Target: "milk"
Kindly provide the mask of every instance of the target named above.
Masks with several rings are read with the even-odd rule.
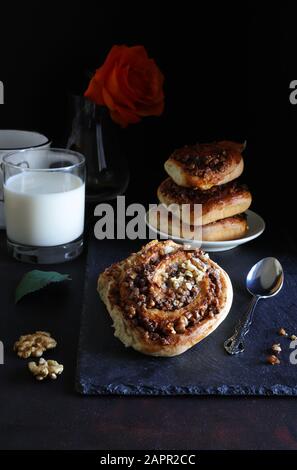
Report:
[[[4,195],[7,235],[10,240],[23,245],[36,246],[54,246],[69,243],[82,235],[84,226],[85,185],[79,177],[66,172],[33,171],[27,172],[25,171],[9,178],[4,185]]]

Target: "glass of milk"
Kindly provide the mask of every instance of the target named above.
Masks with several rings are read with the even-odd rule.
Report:
[[[85,157],[79,153],[64,149],[47,148],[49,149],[28,149],[8,154],[3,157],[2,165],[4,184],[4,203],[8,249],[16,259],[27,262],[40,263],[44,264],[65,262],[75,258],[82,252],[83,246],[84,217],[85,205]]]

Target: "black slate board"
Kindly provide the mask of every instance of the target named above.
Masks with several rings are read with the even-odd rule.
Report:
[[[83,308],[76,383],[76,390],[83,394],[97,395],[104,394],[129,395],[207,395],[211,394],[224,395],[297,395],[297,366],[291,364],[289,358],[291,351],[289,338],[283,338],[277,335],[279,327],[284,327],[290,334],[297,333],[297,254],[293,245],[279,234],[274,233],[272,244],[268,229],[259,239],[227,252],[210,253],[211,257],[229,273],[234,289],[234,299],[232,308],[227,318],[214,333],[182,355],[174,358],[157,358],[145,356],[129,348],[125,348],[120,341],[113,336],[112,322],[96,291],[97,275],[112,263],[124,258],[132,252],[137,251],[144,241],[110,240],[99,241],[90,236],[85,292],[85,300]],[[234,326],[248,305],[250,297],[245,288],[245,278],[248,271],[255,262],[264,256],[276,256],[283,265],[285,273],[285,282],[281,293],[272,299],[259,301],[253,324],[247,339],[245,352],[237,356],[230,356],[224,351],[223,343],[233,332]],[[282,344],[281,364],[277,366],[268,365],[265,360],[270,348],[275,341]]]

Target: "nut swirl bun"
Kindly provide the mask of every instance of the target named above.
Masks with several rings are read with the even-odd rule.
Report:
[[[183,353],[214,331],[227,315],[231,307],[233,295],[232,286],[228,275],[201,250],[188,250],[170,240],[161,242],[154,240],[147,244],[137,253],[132,254],[126,259],[109,267],[98,278],[98,291],[112,319],[116,337],[120,339],[126,347],[130,346],[141,353],[156,356],[173,356]]]
[[[239,177],[243,171],[244,166],[243,159],[241,154],[244,149],[244,144],[241,144],[229,141],[221,141],[217,142],[204,144],[198,144],[191,146],[186,146],[173,152],[173,153],[165,163],[165,169],[169,176],[174,180],[176,184],[181,186],[198,188],[202,190],[206,190],[216,185],[224,184]]]
[[[184,220],[187,224],[202,225],[209,224],[219,220],[239,214],[246,211],[250,206],[252,199],[251,194],[246,186],[237,181],[233,181],[220,186],[215,186],[208,190],[203,191],[198,189],[189,188],[185,188],[177,185],[171,178],[168,178],[160,184],[157,193],[159,201],[166,206],[170,206],[172,204],[176,204],[180,206],[183,204],[190,204],[191,211],[189,216],[190,220]],[[202,218],[197,219],[194,210],[194,204],[202,204]]]

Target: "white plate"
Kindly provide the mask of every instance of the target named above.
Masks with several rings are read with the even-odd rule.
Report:
[[[200,248],[204,250],[209,252],[224,251],[232,249],[240,245],[248,242],[256,238],[262,234],[265,228],[265,223],[263,219],[257,214],[251,210],[247,210],[246,213],[247,216],[248,230],[245,236],[241,238],[232,240],[224,241],[206,241],[202,242],[198,240],[190,240],[169,235],[161,232],[148,223],[147,219],[146,217],[146,222],[149,228],[158,235],[160,235],[164,238],[169,238],[173,240],[178,243],[188,244],[194,247]]]

